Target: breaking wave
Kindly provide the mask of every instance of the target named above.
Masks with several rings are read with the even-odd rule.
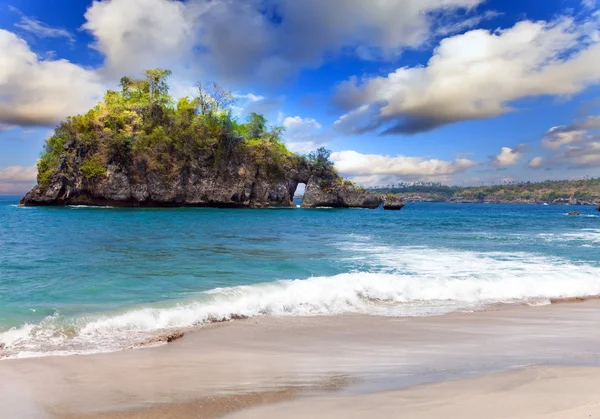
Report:
[[[169,329],[194,327],[213,322],[256,316],[334,315],[344,313],[355,313],[389,316],[424,316],[479,309],[498,303],[528,303],[535,305],[549,303],[551,299],[571,298],[600,295],[600,267],[561,259],[527,253],[489,253],[413,247],[409,248],[379,246],[358,242],[339,246],[359,269],[342,274],[215,289],[196,294],[192,300],[169,307],[146,307],[85,317],[67,318],[57,313],[36,324],[28,324],[0,333],[0,343],[5,345],[3,357],[22,357],[115,351],[132,346],[157,333]]]

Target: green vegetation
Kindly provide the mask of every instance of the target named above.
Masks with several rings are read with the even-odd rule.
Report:
[[[85,160],[81,167],[81,171],[86,179],[91,179],[97,177],[101,177],[106,175],[106,170],[101,160],[96,155],[90,158]]]
[[[305,157],[310,164],[314,172],[321,180],[321,188],[326,190],[334,186],[339,185],[343,187],[355,188],[355,184],[349,180],[341,178],[338,174],[337,170],[334,167],[334,163],[330,160],[331,151],[321,147],[310,153]]]
[[[450,199],[457,200],[472,200],[484,202],[516,201],[523,202],[545,202],[549,203],[573,200],[587,202],[600,202],[600,178],[592,179],[534,182],[526,182],[487,186],[471,187],[448,186],[437,183],[420,182],[411,184],[407,183],[402,183],[395,186],[391,185],[372,189],[379,192],[398,194],[405,197],[418,195],[429,200],[445,201]]]
[[[53,135],[48,139],[38,164],[39,181],[42,186],[47,185],[53,175],[63,170],[79,170],[87,180],[98,180],[105,176],[107,165],[114,164],[133,167],[140,171],[151,170],[167,178],[175,175],[195,161],[200,160],[216,166],[226,164],[232,156],[252,156],[266,172],[276,178],[284,173],[283,164],[287,158],[299,158],[286,149],[280,138],[284,128],[279,126],[270,127],[264,116],[254,113],[250,114],[246,121],[240,121],[232,115],[231,107],[235,102],[233,95],[216,84],[199,83],[195,97],[185,97],[175,101],[169,94],[168,78],[172,72],[162,69],[147,70],[144,78],[123,77],[120,82],[120,91],[107,91],[103,100],[85,114],[70,117],[56,128]]]
[[[448,186],[440,183],[426,182],[422,182],[408,183],[404,182],[396,185],[390,185],[373,188],[371,190],[381,193],[389,194],[414,195],[426,195],[430,200],[437,201],[443,201],[448,199],[461,189],[459,186]]]

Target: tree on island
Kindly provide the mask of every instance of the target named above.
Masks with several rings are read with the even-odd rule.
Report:
[[[114,163],[147,169],[165,176],[172,176],[191,164],[193,160],[209,156],[217,164],[228,159],[229,155],[234,152],[250,155],[263,166],[265,171],[276,176],[283,171],[282,163],[287,158],[300,158],[286,148],[281,137],[285,128],[281,126],[269,126],[266,117],[257,113],[251,113],[244,122],[232,114],[232,106],[237,101],[231,93],[215,83],[198,83],[195,97],[182,97],[176,101],[169,95],[168,79],[172,71],[158,68],[146,71],[143,78],[122,77],[119,91],[107,90],[103,100],[85,114],[68,118],[57,127],[51,137],[46,141],[44,150],[38,163],[38,180],[40,185],[47,184],[67,150],[86,149],[85,160],[80,169],[87,179],[101,178],[105,173],[107,165]],[[329,154],[321,152],[315,163],[334,165],[328,160]],[[319,159],[326,155],[325,161]]]

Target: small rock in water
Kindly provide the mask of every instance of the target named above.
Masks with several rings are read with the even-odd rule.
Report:
[[[597,208],[597,212],[598,210],[600,213],[600,203]]]
[[[576,211],[571,211],[573,212],[569,212],[568,215],[571,216],[579,216],[580,214],[580,213]]]
[[[4,343],[0,343],[0,350],[2,350],[6,348],[5,344]]]

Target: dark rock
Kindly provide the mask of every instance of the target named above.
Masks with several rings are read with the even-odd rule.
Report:
[[[155,345],[163,343],[170,343],[183,337],[184,333],[180,331],[174,331],[172,332],[167,332],[157,336],[152,337],[136,345],[138,347],[146,346]]]
[[[294,194],[299,183],[305,183],[307,187],[303,202],[303,207],[315,207],[319,206],[377,208],[383,203],[383,196],[356,187],[350,182],[339,178],[332,167],[317,168],[305,159],[294,155],[286,156],[279,164],[279,170],[274,172],[251,156],[242,152],[232,152],[228,159],[223,159],[217,164],[211,156],[199,157],[177,171],[159,173],[141,163],[130,162],[125,164],[112,161],[105,166],[105,175],[87,179],[80,170],[88,152],[82,146],[69,143],[67,153],[61,157],[60,163],[45,184],[38,183],[21,201],[22,205],[29,206],[52,205],[80,205],[130,207],[152,207],[197,206],[237,208],[292,207]]]
[[[405,202],[400,197],[393,195],[389,195],[384,197],[383,202],[383,208],[386,210],[400,210],[405,206]]]
[[[600,211],[600,203],[597,208],[597,211]]]
[[[576,211],[571,211],[573,212],[569,212],[568,215],[571,216],[579,216],[580,214],[580,213]]]
[[[312,179],[307,183],[302,205],[305,208],[327,207],[340,208],[367,208],[374,209],[379,207],[383,201],[382,196],[365,190],[358,189],[351,185],[339,182],[335,182],[331,185],[321,186],[319,179]]]

